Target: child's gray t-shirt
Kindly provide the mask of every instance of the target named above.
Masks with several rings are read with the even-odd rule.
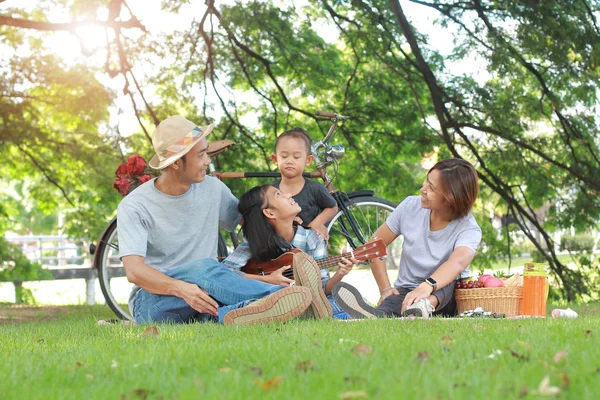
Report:
[[[302,226],[308,229],[308,225],[326,208],[331,208],[336,206],[336,201],[328,191],[325,186],[320,183],[307,178],[305,178],[305,183],[301,191],[297,194],[293,196],[294,200],[300,205],[301,211],[298,215],[302,220]],[[278,189],[280,188],[281,179],[270,183],[271,185]]]
[[[393,233],[404,236],[399,274],[393,286],[414,289],[434,273],[450,256],[453,251],[458,247],[464,246],[476,251],[482,237],[482,232],[474,217],[470,214],[463,218],[453,220],[443,229],[436,231],[430,231],[430,215],[431,211],[422,207],[419,196],[410,196],[401,203],[388,218],[386,223]]]

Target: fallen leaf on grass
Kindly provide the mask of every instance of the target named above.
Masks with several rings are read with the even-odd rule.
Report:
[[[564,350],[560,350],[554,355],[553,359],[555,364],[557,364],[567,357],[568,353]]]
[[[93,380],[94,378],[94,376],[93,375],[88,373],[87,375],[86,373],[86,379],[89,380]]]
[[[83,363],[82,363],[78,361],[78,362],[75,363],[75,366],[78,367],[82,367],[83,365]]]
[[[282,382],[284,378],[280,376],[279,376],[266,380],[256,380],[252,383],[256,386],[261,387],[263,391],[267,391],[278,387],[281,382]]]
[[[562,372],[560,374],[562,385],[564,388],[568,388],[570,385],[570,380],[566,373]]]
[[[512,356],[522,361],[529,361],[529,356],[527,355],[520,354],[516,352],[509,348],[508,349]]]
[[[152,392],[146,389],[143,389],[139,388],[135,390],[127,393],[123,395],[122,394],[120,398],[121,400],[132,399],[137,399],[144,400],[148,398]]]
[[[518,396],[522,398],[527,396],[529,391],[527,386],[525,385],[523,385]]]
[[[359,376],[351,376],[347,377],[344,377],[344,382],[348,384],[348,383],[352,384],[359,383],[366,383],[367,381],[367,379],[363,377]]]
[[[223,373],[228,373],[232,371],[233,370],[229,367],[223,367],[218,370],[218,372]]]
[[[518,340],[517,340],[517,343],[526,349],[530,349],[533,347],[528,343],[524,341]]]
[[[585,334],[589,336],[590,335],[592,331],[591,330],[587,330],[586,329]]]
[[[296,367],[297,372],[301,372],[305,373],[309,371],[313,371],[315,369],[315,365],[313,361],[309,360],[305,361],[297,362]]]
[[[344,400],[358,399],[361,398],[367,398],[369,397],[366,391],[350,391],[348,392],[341,393],[339,397]]]
[[[538,388],[538,392],[540,395],[549,396],[556,396],[560,394],[560,388],[553,386],[550,385],[550,379],[548,375],[546,375],[542,380]]]
[[[446,335],[441,338],[442,343],[447,344],[452,343],[454,340],[448,335]]]
[[[420,351],[417,356],[417,358],[416,358],[419,363],[423,363],[429,360],[431,357],[430,353],[427,351]]]
[[[159,334],[158,330],[156,326],[152,326],[148,328],[143,332],[142,336],[147,337],[155,337],[159,335]]]
[[[261,368],[257,367],[251,367],[250,370],[252,372],[259,376],[261,376],[263,374],[263,370]]]
[[[352,352],[357,355],[362,357],[368,355],[372,353],[373,349],[370,345],[364,344],[358,344],[351,349]]]

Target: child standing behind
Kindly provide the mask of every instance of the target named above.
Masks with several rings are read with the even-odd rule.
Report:
[[[304,169],[313,162],[314,157],[311,153],[311,139],[303,128],[294,128],[285,132],[278,137],[275,146],[275,154],[271,155],[272,162],[276,162],[282,176],[281,180],[270,183],[282,192],[291,194],[295,201],[303,208],[298,217],[302,220],[302,226],[313,229],[327,241],[329,237],[325,223],[331,220],[336,214],[338,210],[335,200],[322,184],[303,177]]]

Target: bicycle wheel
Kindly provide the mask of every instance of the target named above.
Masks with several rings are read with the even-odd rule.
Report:
[[[111,309],[120,319],[129,320],[134,320],[129,311],[128,301],[131,290],[134,285],[128,281],[121,261],[119,257],[119,250],[117,230],[117,219],[114,218],[104,232],[101,237],[95,251],[95,266],[97,269],[100,286],[106,303]],[[219,260],[223,259],[227,257],[228,251],[224,238],[219,233],[218,246],[218,254]]]
[[[396,207],[396,204],[390,201],[372,196],[349,197],[344,194],[340,194],[336,199],[338,203],[339,212],[335,216],[327,225],[330,237],[328,244],[329,250],[329,254],[339,254],[349,247],[354,248],[365,243],[371,238],[373,234],[386,220]],[[399,265],[402,241],[396,240],[387,247],[386,264],[388,268],[397,269]]]
[[[117,219],[114,218],[109,225],[100,238],[96,249],[96,253],[94,259],[98,274],[99,283],[106,303],[111,309],[120,319],[129,320],[134,320],[129,312],[128,303],[129,295],[133,286],[127,279],[118,252]]]

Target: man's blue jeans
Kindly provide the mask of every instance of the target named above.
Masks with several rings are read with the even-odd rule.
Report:
[[[218,311],[218,320],[221,324],[226,313],[232,310],[243,307],[254,301],[280,290],[283,286],[268,284],[260,281],[248,279],[234,272],[216,260],[207,258],[199,260],[183,266],[164,271],[165,274],[173,278],[198,285],[212,297],[219,304]],[[141,288],[134,298],[132,313],[137,323],[156,322],[167,322],[180,323],[198,321],[217,321],[217,317],[209,314],[202,314],[192,308],[180,297],[153,294]]]

